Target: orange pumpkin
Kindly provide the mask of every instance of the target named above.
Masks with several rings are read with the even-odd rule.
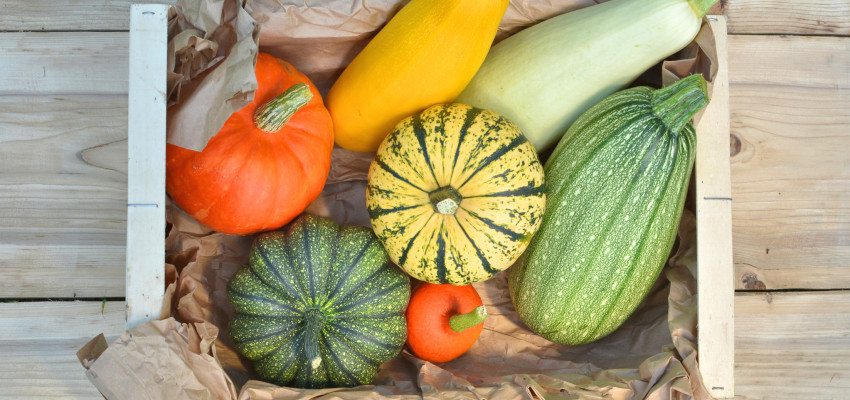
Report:
[[[194,151],[168,144],[166,158],[166,190],[178,206],[207,227],[220,232],[232,234],[247,234],[279,228],[292,220],[317,198],[325,183],[330,166],[333,143],[333,129],[331,117],[324,105],[320,94],[308,77],[298,71],[291,65],[268,54],[259,53],[255,69],[258,86],[253,102],[233,114],[201,152]]]
[[[416,356],[424,360],[436,363],[450,361],[465,353],[477,340],[483,329],[483,323],[487,315],[486,310],[476,290],[471,285],[461,286],[423,282],[413,290],[406,314],[408,333],[407,344]]]

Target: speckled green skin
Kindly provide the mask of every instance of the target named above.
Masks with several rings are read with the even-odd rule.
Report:
[[[228,328],[228,334],[239,352],[252,361],[256,372],[262,380],[284,386],[305,388],[346,387],[372,383],[380,364],[398,355],[406,338],[406,323],[404,315],[410,296],[410,279],[389,261],[382,247],[371,230],[362,227],[340,226],[328,219],[305,214],[280,230],[259,235],[253,244],[248,265],[240,269],[230,281],[226,292],[236,313]],[[311,335],[311,325],[316,327]]]
[[[547,339],[565,345],[579,345],[599,339],[617,329],[641,303],[656,280],[668,256],[675,239],[694,161],[696,140],[694,128],[688,123],[692,116],[708,102],[704,83],[698,75],[663,90],[638,87],[613,94],[584,113],[565,135],[545,165],[547,209],[540,229],[521,258],[509,271],[509,286],[512,299],[519,316],[534,332]]]

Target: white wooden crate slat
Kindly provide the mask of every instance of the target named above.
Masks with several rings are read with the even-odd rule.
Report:
[[[128,134],[128,175],[126,292],[128,328],[159,317],[163,301],[164,283],[165,216],[165,151],[166,129],[165,112],[166,106],[167,36],[167,25],[169,6],[136,4],[131,9]]]
[[[715,78],[711,101],[697,127],[696,181],[698,285],[698,356],[703,385],[714,398],[734,398],[734,283],[733,274],[731,219],[731,189],[729,151],[730,113],[727,62],[728,58],[726,18],[721,16],[709,16],[708,19],[714,32],[719,67]]]

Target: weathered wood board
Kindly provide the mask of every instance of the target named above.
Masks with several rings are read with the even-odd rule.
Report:
[[[850,391],[850,303],[850,291],[829,291],[823,292],[761,293],[739,293],[736,297],[736,352],[735,356],[736,372],[736,399],[845,399]]]
[[[730,89],[732,144],[733,239],[736,284],[739,289],[767,289],[808,288],[823,289],[850,288],[850,177],[850,68],[850,38],[822,37],[734,36],[730,40]]]
[[[842,0],[725,0],[718,3],[722,5],[722,12],[728,16],[729,34],[784,34],[807,35],[850,35],[850,2]]]
[[[0,32],[0,84],[0,95],[21,94],[25,95],[48,94],[127,94],[128,78],[128,61],[127,56],[128,32]]]
[[[103,397],[85,375],[85,371],[75,354],[90,339],[76,339],[44,340],[0,340],[0,399],[7,400],[47,399],[54,400],[64,399],[71,400],[103,400]]]
[[[127,95],[79,95],[33,96],[0,96],[0,147],[3,155],[0,159],[0,283],[0,297],[61,298],[88,297],[123,297],[126,230],[127,166]]]
[[[75,353],[97,335],[103,333],[110,343],[124,332],[124,301],[41,301],[37,302],[0,302],[0,399],[103,399],[87,378],[84,370]]]
[[[91,339],[102,333],[108,336],[117,336],[124,332],[124,301],[28,301],[26,302],[0,302],[0,343],[5,340],[19,340],[23,339],[36,340],[63,339]]]
[[[4,0],[0,9],[0,31],[107,31],[111,30],[128,31],[130,20],[129,16],[131,4],[144,3],[175,4],[178,0],[27,0]]]

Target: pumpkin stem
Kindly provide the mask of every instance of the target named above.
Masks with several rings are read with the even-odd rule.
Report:
[[[257,127],[264,132],[273,133],[278,132],[299,109],[311,101],[313,96],[308,86],[302,82],[294,85],[273,99],[263,105],[258,107],[254,115],[254,122]]]
[[[322,360],[318,347],[321,332],[325,325],[326,317],[324,313],[318,309],[310,309],[305,313],[305,317],[306,329],[305,327],[306,336],[304,345],[306,358],[310,363],[311,368],[314,370],[318,368],[321,364]]]
[[[664,123],[673,134],[678,134],[693,117],[699,111],[709,103],[706,81],[701,74],[694,74],[683,79],[670,86],[654,91],[651,97],[651,106],[655,115]]]
[[[459,333],[467,329],[483,323],[487,316],[486,306],[481,306],[477,307],[472,311],[468,313],[455,315],[449,318],[449,324],[452,330]]]
[[[462,199],[462,197],[457,190],[450,186],[444,186],[429,193],[429,199],[436,211],[441,214],[448,215],[454,215]]]

